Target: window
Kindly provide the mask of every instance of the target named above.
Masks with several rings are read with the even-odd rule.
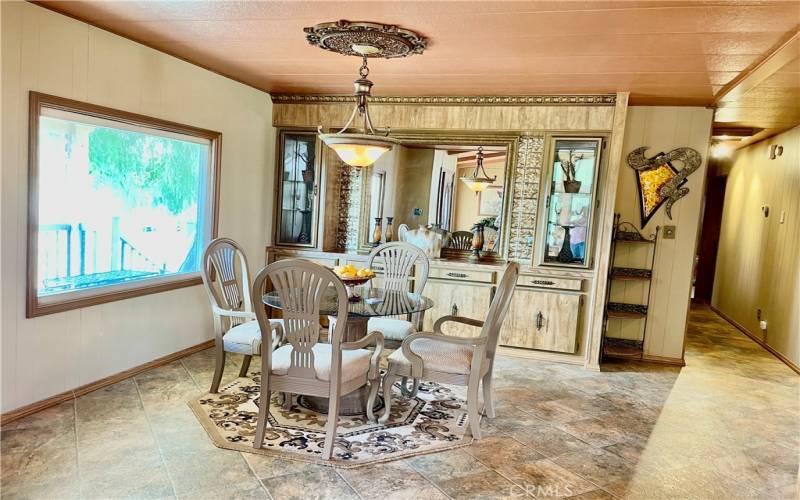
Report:
[[[218,176],[221,134],[115,110],[31,92],[28,267],[28,316],[36,316],[200,283],[199,270],[203,250],[216,231],[216,189]]]

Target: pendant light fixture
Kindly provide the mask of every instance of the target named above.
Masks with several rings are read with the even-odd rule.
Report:
[[[337,133],[322,133],[322,127],[319,128],[319,137],[323,142],[334,150],[342,161],[348,165],[356,167],[366,167],[373,164],[385,153],[393,148],[399,141],[388,136],[390,131],[388,127],[379,135],[372,123],[368,108],[368,98],[371,94],[373,83],[367,77],[369,73],[367,61],[367,55],[375,48],[368,46],[360,46],[353,49],[363,51],[362,65],[359,70],[359,78],[354,81],[356,104],[346,124]],[[348,133],[347,131],[354,122],[361,123],[362,133]]]
[[[371,165],[385,153],[393,148],[399,141],[389,136],[389,128],[381,130],[374,127],[368,111],[368,102],[373,84],[368,78],[369,70],[367,63],[368,58],[391,58],[406,57],[413,54],[422,54],[427,44],[426,40],[417,33],[394,25],[366,22],[353,22],[342,20],[336,22],[319,24],[304,28],[308,42],[323,49],[345,55],[361,57],[362,63],[359,72],[359,78],[354,81],[356,104],[348,120],[337,133],[324,133],[319,127],[319,138],[327,145],[333,149],[344,163],[356,167],[365,167]],[[354,125],[361,128],[360,132],[348,132],[349,128]]]
[[[483,147],[479,146],[476,156],[476,164],[475,169],[472,175],[460,177],[460,180],[465,183],[468,188],[476,193],[484,191],[489,186],[495,182],[497,177],[489,177],[485,171],[483,164],[484,156],[483,151]]]

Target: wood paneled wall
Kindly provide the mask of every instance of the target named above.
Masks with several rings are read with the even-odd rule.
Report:
[[[396,130],[461,130],[465,131],[496,130],[539,131],[543,130],[562,131],[609,131],[613,129],[614,106],[531,106],[527,105],[513,106],[468,106],[388,104],[376,103],[370,105],[370,114],[374,124],[379,127],[390,127]],[[273,104],[273,125],[277,127],[285,126],[306,127],[335,127],[344,124],[353,108],[353,103],[342,103],[291,104],[277,103]]]
[[[624,221],[629,221],[641,230],[636,175],[623,159],[635,148],[649,146],[646,155],[650,156],[684,146],[692,147],[702,155],[703,162],[700,168],[690,175],[686,186],[691,192],[673,205],[671,221],[662,206],[642,230],[648,235],[655,231],[655,226],[676,225],[676,239],[666,240],[660,236],[654,269],[654,277],[645,345],[645,356],[656,358],[682,359],[695,252],[702,209],[710,131],[713,110],[694,107],[629,107],[616,200],[616,210]],[[648,245],[617,244],[616,266],[649,267]],[[639,282],[624,281],[612,283],[611,295],[612,301],[645,304],[647,286]],[[610,320],[608,336],[620,338],[641,338],[642,321],[637,320]]]
[[[201,286],[130,299],[26,320],[25,303],[28,91],[34,90],[222,132],[222,169],[219,234],[241,241],[249,256],[253,268],[263,263],[263,249],[270,231],[275,137],[271,122],[271,102],[267,94],[99,29],[26,2],[1,2],[2,34],[2,159],[0,209],[0,271],[2,275],[0,302],[2,348],[2,413],[61,393],[213,338],[209,303]]]
[[[796,365],[800,365],[800,126],[781,134],[739,150],[732,160],[727,181],[712,303],[718,310]],[[773,145],[783,145],[783,154],[773,160],[768,159],[768,150]],[[757,309],[768,324],[767,330],[760,330]],[[765,217],[762,207],[769,207],[769,216]]]

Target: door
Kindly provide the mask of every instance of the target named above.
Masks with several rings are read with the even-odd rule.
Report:
[[[575,353],[577,349],[577,336],[581,298],[580,294],[544,291],[517,287],[509,311],[501,331],[500,345],[567,353]]]

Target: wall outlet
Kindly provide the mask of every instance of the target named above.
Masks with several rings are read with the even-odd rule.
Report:
[[[759,326],[761,330],[767,330],[767,325],[768,327],[767,321],[763,320],[759,322]]]
[[[663,229],[663,239],[675,239],[676,237],[676,226],[672,225],[665,225]]]

